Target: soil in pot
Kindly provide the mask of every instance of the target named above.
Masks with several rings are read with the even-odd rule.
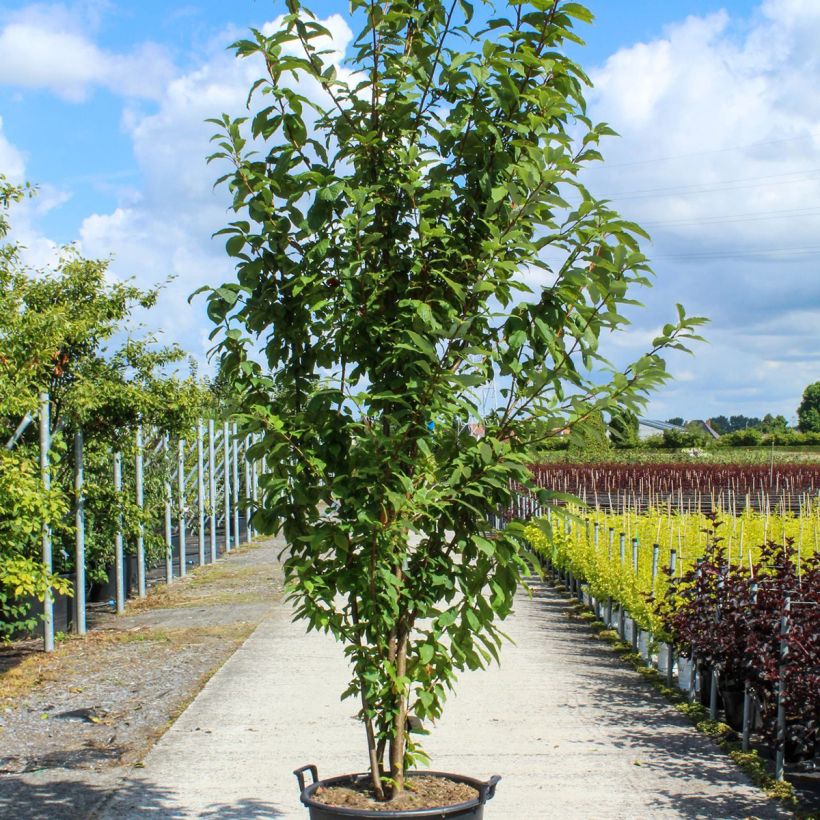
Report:
[[[314,800],[336,808],[363,809],[376,812],[399,811],[445,807],[470,801],[478,798],[480,792],[467,784],[440,777],[415,776],[407,780],[404,792],[392,801],[386,802],[376,801],[370,782],[349,781],[348,785],[337,785],[317,788],[311,796]]]

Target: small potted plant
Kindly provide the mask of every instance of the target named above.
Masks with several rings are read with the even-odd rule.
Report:
[[[583,166],[600,158],[595,145],[611,130],[585,117],[583,72],[563,51],[576,23],[592,16],[576,2],[515,2],[495,20],[490,3],[420,1],[413,4],[352,1],[350,19],[361,25],[349,60],[342,65],[332,33],[294,0],[275,28],[234,44],[238,55],[258,61],[262,74],[251,90],[249,118],[220,117],[212,161],[231,165],[225,176],[239,217],[223,230],[237,279],[210,291],[208,308],[217,328],[222,371],[232,378],[248,430],[262,431],[255,453],[267,460],[255,528],[283,532],[289,544],[283,569],[296,614],[312,629],[327,631],[344,644],[352,673],[345,695],[358,699],[368,772],[307,785],[300,769],[302,798],[315,818],[371,816],[479,817],[496,783],[448,775],[454,795],[465,784],[470,795],[439,798],[424,793],[441,778],[415,769],[426,760],[417,734],[438,718],[458,673],[497,661],[503,637],[498,625],[510,612],[522,576],[531,571],[519,522],[496,531],[490,524],[510,503],[514,487],[549,503],[550,494],[537,488],[527,465],[543,442],[593,414],[618,406],[633,411],[666,376],[662,351],[691,339],[700,320],[687,318],[682,308],[646,354],[625,370],[610,369],[598,350],[600,336],[621,329],[636,286],[648,284],[648,263],[638,247],[641,231],[588,192],[578,179]]]

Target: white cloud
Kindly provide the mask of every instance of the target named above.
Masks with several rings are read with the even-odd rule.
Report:
[[[52,14],[44,14],[42,7],[33,7],[26,13],[17,15],[0,30],[0,83],[16,87],[48,89],[62,98],[74,102],[84,101],[93,87],[102,87],[126,97],[157,99],[172,73],[172,65],[163,48],[146,42],[127,54],[119,54],[100,49],[77,25],[77,21],[60,6],[48,8]]]
[[[820,349],[820,142],[820,90],[814,80],[820,72],[820,4],[806,0],[766,0],[748,20],[722,13],[690,18],[667,28],[661,38],[620,50],[591,75],[596,87],[589,102],[593,117],[609,121],[622,136],[603,145],[607,163],[588,177],[595,192],[612,198],[618,209],[646,225],[654,237],[647,249],[658,275],[654,292],[642,295],[649,309],[633,314],[638,330],[671,315],[674,301],[714,320],[705,332],[712,344],[698,347],[695,359],[672,359],[688,381],[666,389],[654,405],[666,407],[674,396],[682,415],[697,416],[712,412],[781,412],[791,416],[807,380],[820,379],[816,350]],[[786,329],[784,335],[769,335],[772,322]],[[780,367],[762,367],[763,361],[782,362]]]
[[[0,116],[0,174],[4,175],[11,182],[19,184],[24,181],[25,171],[25,162],[22,153],[8,141],[3,132],[3,120]]]
[[[165,339],[179,342],[201,360],[211,343],[206,338],[210,330],[202,296],[189,307],[186,297],[198,287],[228,281],[233,275],[231,262],[224,250],[224,238],[211,239],[211,235],[233,218],[228,191],[223,187],[213,190],[213,181],[224,172],[216,165],[206,165],[206,156],[214,151],[210,138],[216,128],[204,121],[225,112],[234,117],[244,113],[249,86],[260,76],[261,63],[253,59],[238,60],[224,51],[225,36],[195,69],[168,82],[155,113],[145,114],[133,108],[125,112],[124,121],[144,183],[139,197],[106,214],[92,214],[82,222],[79,241],[85,255],[102,256],[113,254],[112,271],[119,277],[134,276],[138,284],[146,287],[172,276],[149,319],[152,326],[161,330]],[[321,22],[333,32],[333,59],[340,62],[352,35],[343,18],[335,15]],[[303,84],[301,91],[318,99],[323,93],[318,84]],[[262,27],[274,31],[281,23],[277,19]]]

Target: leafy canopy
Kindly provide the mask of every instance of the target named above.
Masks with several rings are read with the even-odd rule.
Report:
[[[225,176],[238,217],[222,231],[237,278],[212,291],[208,300],[224,367],[244,392],[243,407],[249,428],[265,431],[257,451],[269,460],[257,525],[283,529],[289,541],[285,570],[298,615],[344,642],[355,673],[347,693],[360,698],[375,789],[386,795],[402,791],[404,766],[418,758],[418,747],[408,735],[409,715],[435,720],[458,670],[480,667],[497,658],[502,636],[497,623],[510,612],[516,588],[527,569],[519,523],[493,532],[490,517],[508,506],[514,486],[536,492],[528,466],[533,449],[560,429],[617,406],[635,412],[649,391],[667,378],[662,351],[684,346],[701,320],[688,318],[681,307],[647,352],[623,371],[612,367],[599,350],[601,339],[624,328],[635,287],[649,285],[650,269],[638,243],[644,232],[590,193],[579,178],[584,167],[601,159],[598,143],[613,130],[588,118],[583,94],[589,79],[565,53],[566,42],[579,42],[573,26],[592,17],[579,3],[536,0],[496,7],[465,2],[351,2],[351,16],[362,24],[346,67],[333,64],[330,34],[298,0],[291,0],[278,30],[235,43],[236,54],[260,67],[246,118],[217,117],[213,161],[233,166]]]

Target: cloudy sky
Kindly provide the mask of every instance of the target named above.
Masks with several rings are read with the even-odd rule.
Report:
[[[606,164],[588,177],[590,186],[647,227],[654,239],[647,249],[657,274],[656,287],[644,294],[646,309],[635,313],[632,332],[620,336],[614,356],[637,355],[678,302],[712,320],[696,356],[671,359],[676,380],[653,398],[647,415],[659,418],[778,412],[792,418],[805,384],[820,379],[820,77],[820,3],[816,0],[664,0],[588,0],[597,22],[584,32],[589,45],[574,53],[595,80],[589,103],[593,117],[608,121],[622,135],[605,145]],[[201,300],[189,308],[186,297],[196,287],[231,277],[222,244],[209,236],[227,221],[225,193],[211,190],[215,171],[204,164],[211,129],[203,120],[224,112],[239,113],[254,75],[252,64],[235,62],[225,47],[249,28],[272,23],[284,6],[261,0],[208,0],[177,4],[163,0],[91,0],[53,5],[4,0],[0,4],[0,173],[40,185],[40,197],[15,213],[14,225],[35,264],[46,263],[55,245],[75,241],[87,256],[113,257],[112,271],[148,286],[173,275],[152,321],[167,337],[203,358],[209,329]],[[311,6],[332,30],[340,57],[351,38],[346,4],[325,0]]]

